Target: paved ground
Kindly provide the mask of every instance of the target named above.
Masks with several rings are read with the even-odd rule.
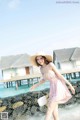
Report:
[[[60,120],[80,120],[80,104],[77,104],[76,102],[76,104],[68,106],[64,108],[59,108],[59,116]],[[17,119],[21,120],[45,120],[45,115],[39,114],[37,116],[37,112],[36,115],[32,117],[30,116],[22,116],[22,119],[21,117],[19,118],[16,119],[19,120]],[[50,119],[53,120],[53,118]]]
[[[74,104],[76,105],[72,105],[67,107],[63,109],[59,109],[59,112],[60,120],[80,120],[80,104]]]

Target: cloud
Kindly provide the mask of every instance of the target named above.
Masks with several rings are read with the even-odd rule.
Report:
[[[20,0],[10,0],[8,4],[8,7],[12,9],[13,9],[17,8],[20,3]]]

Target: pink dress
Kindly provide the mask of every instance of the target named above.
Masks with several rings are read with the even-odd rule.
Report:
[[[61,104],[66,102],[70,99],[71,99],[72,96],[70,92],[67,87],[65,82],[57,78],[57,77],[53,70],[51,70],[49,65],[45,66],[47,67],[41,68],[41,72],[43,76],[44,81],[45,80],[49,80],[50,82],[50,87],[49,100],[52,101],[57,102]]]

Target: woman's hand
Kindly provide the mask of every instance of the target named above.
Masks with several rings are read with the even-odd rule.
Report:
[[[32,85],[34,86],[30,87],[30,90],[34,90],[36,87],[36,85]]]
[[[38,83],[34,84],[30,89],[31,90],[33,90],[45,82],[43,79]]]

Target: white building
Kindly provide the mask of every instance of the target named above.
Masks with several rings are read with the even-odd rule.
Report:
[[[25,76],[33,74],[40,73],[39,69],[38,68],[33,66],[30,61],[30,55],[26,54],[21,54],[17,55],[14,55],[1,57],[0,63],[0,67],[2,74],[3,79],[5,80],[6,79],[10,79],[17,76]]]
[[[66,74],[66,76],[70,77],[68,78],[72,77],[70,78],[76,78],[76,77],[80,78],[80,48],[76,47],[77,48],[72,48],[62,49],[54,50],[53,53],[53,61],[58,69],[63,72],[60,73]]]

